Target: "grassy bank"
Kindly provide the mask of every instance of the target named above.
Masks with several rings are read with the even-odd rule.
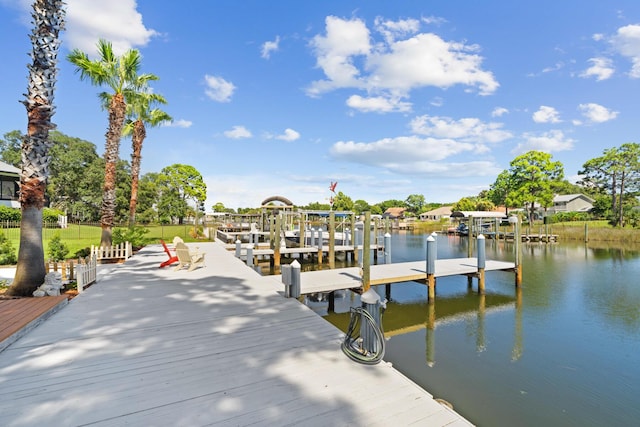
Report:
[[[100,226],[86,225],[70,224],[68,228],[62,229],[58,228],[54,229],[43,229],[43,244],[46,258],[49,253],[49,243],[52,237],[59,233],[62,242],[69,248],[68,257],[73,259],[75,254],[84,249],[99,245],[101,236],[101,230]],[[160,240],[171,241],[174,236],[180,236],[185,242],[192,242],[197,241],[189,235],[192,225],[154,225],[146,227],[149,231],[145,236],[151,244],[160,242]],[[17,254],[19,246],[19,228],[2,229],[5,235],[11,242]]]
[[[548,228],[548,234],[557,234],[560,241],[564,241],[617,242],[625,244],[630,243],[636,243],[640,244],[640,229],[628,228],[615,228],[611,226],[605,221],[590,221],[586,222],[575,222],[557,223],[546,226],[541,223],[536,223],[531,226],[522,225],[522,233],[545,233]],[[430,233],[434,231],[439,232],[445,231],[451,225],[446,223],[429,221],[419,221],[414,223],[414,231],[419,232]],[[509,227],[501,227],[501,231],[505,231]]]

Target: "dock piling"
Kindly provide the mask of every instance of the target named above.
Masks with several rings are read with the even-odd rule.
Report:
[[[363,311],[369,314],[374,321],[375,325],[371,325],[367,320],[364,313],[361,314],[362,317],[360,323],[360,334],[363,340],[362,345],[364,350],[371,354],[374,354],[381,350],[378,347],[379,343],[376,337],[376,332],[373,328],[381,329],[381,312],[385,305],[385,302],[382,302],[380,296],[373,288],[369,288],[369,290],[362,294],[361,299]]]
[[[478,284],[478,294],[484,294],[485,290],[485,278],[486,256],[486,241],[484,235],[480,234],[477,238],[477,250]]]
[[[391,237],[390,233],[386,233],[384,236],[384,263],[387,264],[391,264]]]
[[[430,303],[434,302],[435,298],[435,262],[437,255],[436,253],[437,251],[436,241],[434,237],[430,235],[427,239],[426,268],[427,275],[428,295],[428,299]]]
[[[290,265],[291,272],[290,273],[290,297],[295,298],[299,298],[301,294],[301,266],[296,259]]]
[[[235,242],[235,255],[238,259],[239,258],[241,257],[241,251],[242,249],[241,244],[242,244],[240,239],[237,239]]]
[[[253,253],[254,246],[251,242],[247,247],[246,258],[246,263],[249,267],[253,268],[254,264]]]

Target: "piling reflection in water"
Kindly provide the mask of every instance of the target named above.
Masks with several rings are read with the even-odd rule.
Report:
[[[389,287],[377,286],[375,290],[389,300],[383,316],[383,325],[385,337],[389,339],[396,336],[410,333],[426,329],[426,364],[432,367],[436,361],[435,332],[437,326],[457,322],[465,322],[469,325],[475,322],[476,350],[482,353],[486,348],[485,318],[495,312],[513,311],[515,318],[514,340],[511,357],[514,361],[519,359],[523,353],[522,314],[522,291],[518,288],[514,289],[514,296],[495,294],[485,294],[479,295],[470,288],[466,294],[440,297],[433,304],[426,301],[416,301],[405,303],[394,301]],[[346,331],[350,317],[350,307],[360,307],[359,296],[348,291],[344,291],[333,295],[310,295],[306,297],[305,303],[341,330]]]

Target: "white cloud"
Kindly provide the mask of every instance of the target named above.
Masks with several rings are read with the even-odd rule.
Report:
[[[605,107],[598,104],[592,103],[588,103],[586,104],[581,104],[578,106],[578,110],[581,111],[582,115],[587,118],[590,122],[597,123],[601,123],[615,119],[619,113],[615,111],[610,110]]]
[[[395,112],[407,112],[411,110],[412,104],[395,99],[380,96],[374,97],[369,97],[365,98],[359,95],[353,95],[348,98],[346,102],[349,107],[364,112],[376,112],[380,113]]]
[[[521,154],[532,150],[548,152],[555,152],[571,150],[573,148],[575,140],[566,137],[562,131],[558,130],[552,130],[541,134],[527,133],[523,134],[524,142],[520,143],[512,152],[514,154]]]
[[[590,58],[589,62],[593,65],[580,74],[580,76],[585,78],[592,77],[596,77],[597,81],[605,80],[611,77],[615,70],[612,65],[612,60],[608,58],[600,57],[595,58]]]
[[[371,143],[348,141],[340,141],[331,146],[330,153],[333,158],[358,164],[383,168],[390,172],[400,174],[413,174],[417,173],[432,176],[467,176],[490,175],[499,173],[498,168],[490,162],[483,161],[459,162],[445,162],[447,158],[467,152],[474,152],[477,148],[475,144],[457,141],[450,139],[425,138],[417,136],[410,136],[406,137],[386,138]]]
[[[236,139],[248,138],[252,137],[252,133],[246,128],[243,126],[236,125],[230,130],[224,132],[224,135],[229,138]]]
[[[535,123],[557,123],[561,122],[558,111],[555,108],[543,105],[534,113],[532,117]]]
[[[182,119],[178,119],[180,120],[174,120],[170,122],[166,122],[161,126],[166,127],[167,127],[188,128],[192,126],[193,122],[188,120]]]
[[[629,73],[630,77],[635,78],[640,78],[640,25],[636,24],[637,25],[628,25],[618,29],[616,34],[611,41],[615,49],[623,56],[627,57],[632,63],[632,67]]]
[[[278,51],[279,47],[280,37],[276,35],[276,39],[273,41],[268,41],[264,43],[263,43],[261,51],[261,57],[265,59],[269,59],[272,52]]]
[[[503,124],[494,122],[486,123],[476,118],[464,118],[457,120],[447,117],[441,117],[424,115],[414,118],[410,123],[411,131],[417,134],[438,138],[448,138],[466,142],[483,143],[495,143],[503,141],[512,137],[511,133],[502,129]]]
[[[112,42],[115,53],[119,55],[132,48],[147,46],[152,37],[159,35],[156,31],[145,27],[142,16],[137,10],[137,4],[135,0],[104,1],[67,0],[66,15],[66,29],[63,36],[71,49],[78,48],[92,56],[97,53],[96,44],[101,37]]]
[[[343,88],[365,90],[370,99],[381,97],[397,100],[408,97],[411,90],[429,86],[444,88],[459,85],[476,88],[482,96],[495,92],[499,85],[492,73],[481,69],[482,57],[478,56],[479,46],[456,42],[447,42],[434,33],[417,33],[419,21],[412,20],[390,21],[376,20],[376,28],[384,34],[384,41],[377,42],[373,40],[370,31],[362,20],[356,19],[346,20],[330,16],[326,20],[326,30],[324,35],[316,35],[310,43],[316,56],[317,65],[325,74],[325,79],[312,82],[307,90],[308,95],[317,96],[330,91]],[[389,103],[378,103],[384,112],[389,107]],[[398,37],[412,35],[404,40]],[[357,98],[352,98],[352,102],[358,102]],[[367,111],[373,111],[368,104]]]
[[[221,77],[218,77],[210,75],[205,75],[205,82],[207,87],[205,90],[206,95],[210,98],[215,101],[222,102],[229,102],[236,88],[232,83],[227,81]]]
[[[387,43],[392,43],[399,37],[405,37],[409,35],[414,34],[420,29],[420,21],[413,19],[400,20],[396,21],[384,20],[380,17],[376,17],[374,24],[376,30],[383,35]]]
[[[280,140],[287,141],[294,141],[300,138],[300,133],[292,129],[289,128],[285,129],[284,134],[276,136],[275,138]]]
[[[503,107],[497,107],[491,112],[491,116],[494,117],[500,117],[504,115],[509,113],[509,110]]]

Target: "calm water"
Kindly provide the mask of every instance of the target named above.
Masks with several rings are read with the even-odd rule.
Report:
[[[388,337],[385,360],[433,394],[450,402],[458,412],[479,426],[640,426],[640,250],[593,249],[580,244],[535,244],[523,244],[523,285],[516,292],[513,273],[487,272],[485,297],[477,296],[475,279],[472,290],[468,290],[466,277],[438,278],[435,305],[426,304],[426,286],[415,283],[394,284],[391,288],[390,301],[382,322]],[[392,236],[392,261],[397,262],[425,259],[426,236],[406,233]],[[438,258],[466,257],[467,237],[438,236]],[[348,321],[349,305],[360,305],[357,295],[346,293],[336,300],[336,311],[325,318],[344,330]],[[513,243],[487,240],[487,258],[513,261]],[[308,300],[308,304],[321,314],[326,314],[327,303]],[[385,297],[383,285],[377,291]]]

